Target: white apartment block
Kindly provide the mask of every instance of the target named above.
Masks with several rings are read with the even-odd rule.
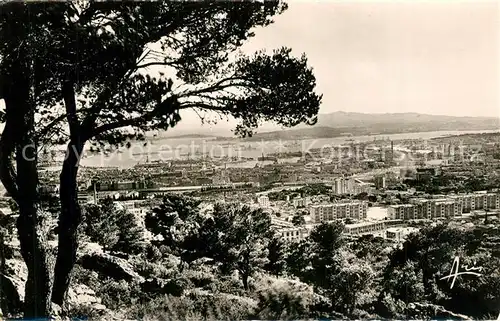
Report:
[[[456,217],[462,215],[462,207],[460,203],[452,200],[430,200],[419,200],[412,204],[391,205],[388,209],[388,213],[389,219],[409,220],[418,219],[424,219],[447,218]]]
[[[328,204],[312,205],[310,208],[310,215],[314,223],[319,223],[339,219],[350,218],[354,219],[359,220],[365,219],[367,215],[367,210],[368,206],[367,202],[357,201],[349,201],[351,202],[334,203]]]
[[[494,193],[476,192],[476,193],[453,195],[451,198],[462,204],[463,212],[466,213],[476,210],[495,209],[500,209],[500,194]]]
[[[334,183],[332,187],[333,194],[337,195],[350,194],[354,194],[354,189],[355,183],[354,179],[353,179],[338,178],[334,180]]]
[[[431,218],[448,218],[460,216],[462,213],[462,208],[461,204],[452,200],[447,200],[449,201],[439,201],[435,203],[435,207],[434,216],[431,215]]]
[[[353,178],[336,178],[333,182],[332,188],[332,192],[334,195],[355,194],[359,194],[365,192],[369,192],[370,188],[370,184],[362,182]]]
[[[268,208],[270,205],[269,199],[268,196],[264,195],[263,195],[257,198],[257,200],[258,204],[262,207],[264,208]]]
[[[388,213],[389,219],[398,220],[408,220],[420,218],[416,215],[416,210],[417,206],[413,204],[401,204],[399,205],[395,205],[389,206],[388,211]]]
[[[388,211],[388,215],[390,219],[408,220],[415,219],[423,219],[446,218],[456,217],[462,215],[462,213],[468,213],[475,210],[483,210],[500,209],[500,193],[477,193],[454,195],[445,198],[435,199],[414,199],[410,200],[410,204],[406,204],[389,206]]]

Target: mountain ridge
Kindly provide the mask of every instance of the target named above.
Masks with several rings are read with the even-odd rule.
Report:
[[[315,131],[319,132],[321,127],[336,129],[343,129],[357,133],[365,133],[370,134],[379,132],[386,133],[425,131],[454,130],[465,130],[500,129],[500,118],[494,117],[455,116],[423,114],[414,112],[408,113],[363,113],[353,112],[338,111],[330,113],[322,113],[318,114],[318,121],[314,126],[310,126],[303,124],[290,128],[286,128],[272,123],[267,123],[257,129],[257,134],[253,136],[269,136],[269,133],[278,131],[283,132],[287,132],[299,130],[308,130],[307,136]],[[236,125],[236,121],[232,122],[229,121],[210,126],[211,127],[189,125],[189,129],[181,130],[173,130],[165,132],[157,133],[160,137],[166,137],[171,138],[181,136],[199,135],[204,136],[234,137],[231,131]],[[336,132],[327,129],[330,133]],[[316,130],[310,130],[312,128],[316,128]],[[194,126],[197,130],[193,131]]]

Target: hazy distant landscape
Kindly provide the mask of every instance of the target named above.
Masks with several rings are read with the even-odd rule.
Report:
[[[491,130],[500,129],[500,119],[495,117],[460,117],[411,113],[395,113],[377,114],[344,112],[340,111],[326,114],[319,114],[317,124],[313,126],[301,125],[286,129],[270,124],[263,125],[254,136],[245,140],[305,139],[316,138],[330,138],[346,136],[352,136],[386,134],[419,132],[440,131],[481,130]],[[216,137],[226,140],[230,137],[234,137],[226,123],[212,127],[204,126],[196,126],[196,131],[190,132],[185,131],[168,134],[161,133],[157,137],[182,138],[189,138]]]

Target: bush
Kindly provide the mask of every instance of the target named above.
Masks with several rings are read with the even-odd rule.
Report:
[[[182,272],[183,276],[183,277],[189,280],[195,286],[193,287],[198,287],[202,288],[205,287],[209,287],[216,282],[215,280],[215,276],[211,273],[209,271],[203,270],[196,270],[190,269]]]
[[[253,315],[256,305],[255,301],[249,298],[236,296],[223,293],[213,294],[201,291],[195,291],[186,296],[178,297],[168,295],[150,301],[143,305],[134,308],[130,310],[128,317],[136,319],[155,320],[185,320],[189,319],[196,320],[241,320],[248,319]]]
[[[103,315],[106,311],[101,309],[97,309],[94,307],[90,305],[80,305],[76,306],[71,306],[68,310],[64,312],[64,315],[71,318],[73,320],[101,320],[103,319]]]
[[[155,262],[159,261],[162,257],[162,253],[158,247],[152,244],[148,244],[145,248],[145,258],[150,262]]]
[[[154,263],[147,261],[141,260],[137,260],[133,262],[134,269],[137,273],[146,278],[169,278],[176,270],[169,269],[164,265],[160,263]]]
[[[144,246],[143,239],[143,230],[139,225],[134,215],[126,211],[115,206],[112,200],[106,199],[101,205],[89,205],[83,210],[84,218],[81,226],[81,230],[91,241],[99,244],[103,247],[103,251],[116,251],[131,254],[137,254],[143,251]]]
[[[121,308],[128,307],[133,304],[136,304],[141,301],[144,297],[140,289],[138,284],[127,282],[123,280],[118,282],[110,279],[102,282],[101,287],[95,292],[101,299],[103,304],[107,307],[113,310],[117,310]]]
[[[256,294],[258,302],[258,311],[257,315],[259,319],[271,319],[275,320],[280,319],[305,319],[311,317],[311,308],[315,302],[315,296],[312,287],[306,284],[297,281],[280,279],[265,276],[257,282],[256,287],[259,289]]]
[[[149,297],[153,297],[157,295],[170,295],[178,297],[182,295],[187,288],[192,288],[192,284],[189,280],[182,278],[174,278],[169,280],[155,279],[141,283],[140,288],[143,293],[147,293]]]
[[[83,284],[94,290],[96,290],[100,285],[101,280],[99,280],[97,272],[94,272],[86,269],[82,267],[78,264],[76,264],[73,269],[72,274],[72,283],[79,284]]]

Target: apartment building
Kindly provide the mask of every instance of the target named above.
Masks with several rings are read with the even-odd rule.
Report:
[[[462,195],[454,195],[449,197],[454,200],[455,200],[461,204],[462,205],[462,209],[464,213],[468,213],[471,211],[475,210],[475,196],[472,194],[466,194]]]
[[[402,220],[421,219],[450,218],[459,216],[463,213],[468,213],[477,210],[485,210],[500,209],[500,194],[496,193],[476,192],[476,193],[453,195],[446,197],[427,199],[422,199],[416,198],[410,200],[409,204],[395,205],[388,207],[388,215],[390,219],[398,219]]]
[[[390,219],[395,220],[410,220],[419,218],[416,215],[417,210],[417,206],[413,204],[401,204],[399,205],[393,205],[388,208],[388,215]]]
[[[268,208],[270,206],[269,197],[265,195],[263,195],[257,198],[257,200],[258,204],[262,207],[264,208]]]
[[[369,192],[370,188],[370,184],[357,180],[353,178],[337,178],[333,181],[332,188],[332,192],[334,195],[357,194],[365,192]]]
[[[355,185],[354,179],[336,178],[338,179],[335,179],[332,187],[332,191],[334,195],[352,194],[354,191],[354,183]]]
[[[378,175],[374,177],[374,182],[376,190],[377,189],[383,189],[387,188],[387,180],[385,176],[386,175]]]
[[[367,215],[367,210],[368,206],[367,202],[359,201],[351,201],[347,202],[343,202],[326,204],[314,205],[310,206],[309,212],[313,222],[318,223],[339,219],[350,218],[354,219],[359,220],[365,219]]]
[[[133,200],[129,200],[125,201],[117,201],[114,203],[120,206],[127,211],[133,214],[137,217],[142,217],[146,215],[146,213],[150,207],[149,207],[147,203],[143,201]]]
[[[390,219],[406,220],[421,219],[449,218],[453,217],[460,216],[462,212],[462,205],[458,202],[454,200],[444,199],[440,199],[436,200],[432,199],[419,199],[413,200],[411,204],[392,205],[388,209],[388,215]]]
[[[462,208],[461,204],[453,200],[447,200],[445,201],[437,201],[435,204],[435,211],[431,214],[431,218],[450,218],[454,217],[459,216],[462,214]]]
[[[440,169],[436,167],[427,167],[425,168],[417,168],[416,178],[418,182],[429,181],[433,177],[440,175]]]
[[[475,210],[496,209],[500,209],[500,193],[495,193],[478,192],[474,193],[454,195],[449,197],[461,203],[463,213],[468,213]]]
[[[499,209],[500,207],[500,195],[496,193],[490,193],[486,194],[486,203],[487,209]]]

